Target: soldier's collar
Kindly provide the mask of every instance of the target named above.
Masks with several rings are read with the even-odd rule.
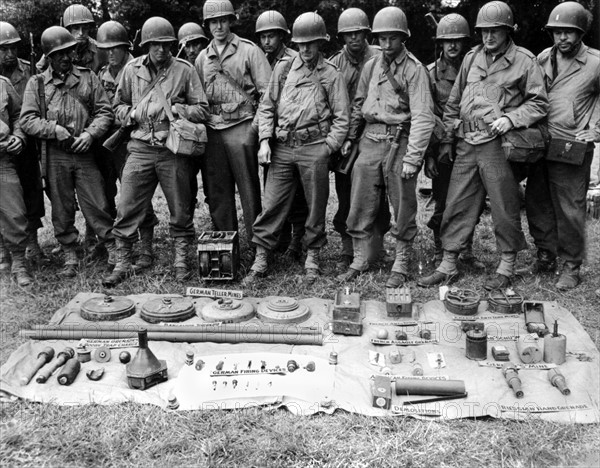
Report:
[[[368,48],[368,43],[365,39],[364,44],[364,48],[363,48],[361,53],[357,55],[354,54],[350,52],[347,46],[345,44],[343,50],[347,57],[350,62],[355,65],[359,64],[362,60],[363,60]]]

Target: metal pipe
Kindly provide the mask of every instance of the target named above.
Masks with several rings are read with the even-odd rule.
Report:
[[[207,342],[222,343],[259,343],[305,345],[323,345],[323,337],[321,333],[312,335],[302,334],[269,333],[255,334],[233,333],[219,333],[200,331],[193,332],[163,331],[148,331],[148,339],[152,341],[186,342],[191,343]],[[92,339],[128,339],[137,337],[137,329],[129,331],[105,330],[95,328],[83,331],[79,330],[22,330],[19,336],[39,340],[69,340]]]
[[[396,395],[400,396],[413,395],[438,395],[442,396],[449,395],[458,395],[466,393],[465,384],[463,380],[436,380],[414,379],[397,379],[395,382],[395,387]]]
[[[135,332],[141,327],[145,328],[150,332],[167,332],[214,333],[259,334],[268,334],[277,333],[295,335],[316,335],[321,334],[322,330],[320,326],[306,327],[301,327],[295,324],[287,324],[241,323],[219,324],[179,325],[163,325],[134,322],[116,323],[88,322],[86,323],[79,322],[75,323],[68,323],[41,325],[40,324],[32,325],[31,330],[60,330],[79,331],[100,330],[104,331]]]

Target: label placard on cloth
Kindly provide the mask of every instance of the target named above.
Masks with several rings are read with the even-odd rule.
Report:
[[[583,410],[588,410],[589,406],[585,404],[560,405],[552,406],[538,406],[533,403],[529,403],[522,406],[517,405],[515,406],[500,405],[500,409],[502,412],[519,413],[540,413],[563,412],[567,412]]]
[[[435,323],[432,321],[396,321],[394,322],[368,322],[368,325],[373,326],[381,326],[385,327],[390,326],[403,327],[416,326]]]
[[[521,316],[518,314],[495,314],[491,315],[469,315],[471,316],[453,315],[451,320],[458,321],[466,321],[487,320],[491,320],[509,318],[517,318]]]
[[[216,289],[210,288],[188,287],[186,290],[186,296],[199,297],[222,298],[239,299],[243,299],[243,290],[234,290]]]
[[[518,341],[519,337],[518,335],[498,336],[492,336],[488,335],[487,338],[488,342],[491,341],[501,342],[508,341],[514,341],[514,342]]]
[[[420,407],[417,403],[416,405],[407,406],[403,406],[393,405],[391,409],[392,414],[413,415],[420,415],[427,416],[440,417],[441,413],[439,409],[435,408],[427,408],[422,405]]]
[[[515,364],[514,367],[521,370],[549,370],[557,367],[557,365],[553,363],[541,363],[537,364]],[[489,361],[478,361],[478,365],[481,367],[489,367],[496,368],[500,369],[504,367],[505,363],[501,362]]]
[[[441,381],[445,381],[450,380],[449,376],[445,375],[429,376],[417,376],[397,375],[393,375],[391,376],[392,380],[420,380]]]
[[[378,345],[391,345],[406,346],[426,344],[436,344],[440,342],[436,339],[426,340],[419,339],[421,340],[385,340],[373,338],[369,341],[373,344]]]
[[[117,348],[130,348],[139,347],[139,342],[137,337],[133,338],[115,339],[85,339],[86,347],[93,349],[103,347],[107,347],[112,349]]]

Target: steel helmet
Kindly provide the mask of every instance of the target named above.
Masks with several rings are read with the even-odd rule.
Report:
[[[386,7],[380,10],[376,15],[373,22],[373,28],[372,32],[375,34],[389,32],[400,32],[404,34],[408,37],[410,37],[410,33],[406,16],[404,12],[400,8],[391,6],[390,7]]]
[[[96,39],[98,48],[103,49],[114,48],[112,47],[123,46],[130,47],[129,36],[124,26],[118,22],[114,21],[107,21],[98,28]]]
[[[6,22],[0,21],[0,46],[5,45],[13,44],[18,42],[21,40],[18,32],[10,23]]]
[[[369,31],[371,30],[368,17],[364,11],[358,8],[348,8],[341,13],[338,20],[337,33],[340,34],[358,31]]]
[[[71,26],[82,24],[95,24],[93,16],[90,10],[86,7],[80,4],[73,4],[66,8],[63,15],[63,25],[66,29]]]
[[[567,1],[556,6],[551,12],[547,23],[545,27],[546,29],[557,28],[570,28],[577,29],[584,33],[588,32],[589,24],[589,12],[580,4],[573,1]]]
[[[143,46],[151,42],[175,42],[177,41],[173,27],[169,21],[161,17],[150,17],[143,25],[141,31],[141,39],[140,46]]]
[[[180,27],[178,33],[178,37],[179,45],[185,45],[188,41],[192,41],[198,39],[204,39],[208,41],[208,38],[200,25],[196,23],[192,22],[188,22]]]
[[[66,28],[58,26],[52,26],[44,31],[41,36],[41,43],[42,49],[45,55],[48,56],[55,52],[73,47],[78,43]]]
[[[439,21],[436,32],[436,40],[450,40],[466,38],[470,38],[470,30],[466,19],[462,16],[458,14],[453,13],[445,16]]]
[[[270,10],[262,13],[256,20],[255,33],[259,34],[266,31],[279,30],[283,31],[284,33],[289,34],[290,32],[288,28],[286,20],[280,12],[274,10]]]
[[[329,41],[330,38],[326,31],[326,27],[325,22],[321,16],[315,12],[306,12],[297,17],[293,25],[292,32],[292,41],[296,43],[306,43],[318,40],[322,40]]]
[[[228,0],[206,0],[203,6],[203,22],[206,22],[207,20],[226,16],[232,16],[237,19],[232,3]]]
[[[510,7],[505,3],[501,1],[493,1],[487,3],[482,6],[478,13],[475,27],[476,29],[481,28],[506,27],[513,30],[515,25],[513,13]]]

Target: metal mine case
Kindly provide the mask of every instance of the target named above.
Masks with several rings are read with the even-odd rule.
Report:
[[[361,336],[363,331],[363,326],[364,310],[361,305],[359,293],[351,293],[347,287],[345,290],[337,292],[333,306],[333,312],[332,331],[337,334],[357,336]]]

